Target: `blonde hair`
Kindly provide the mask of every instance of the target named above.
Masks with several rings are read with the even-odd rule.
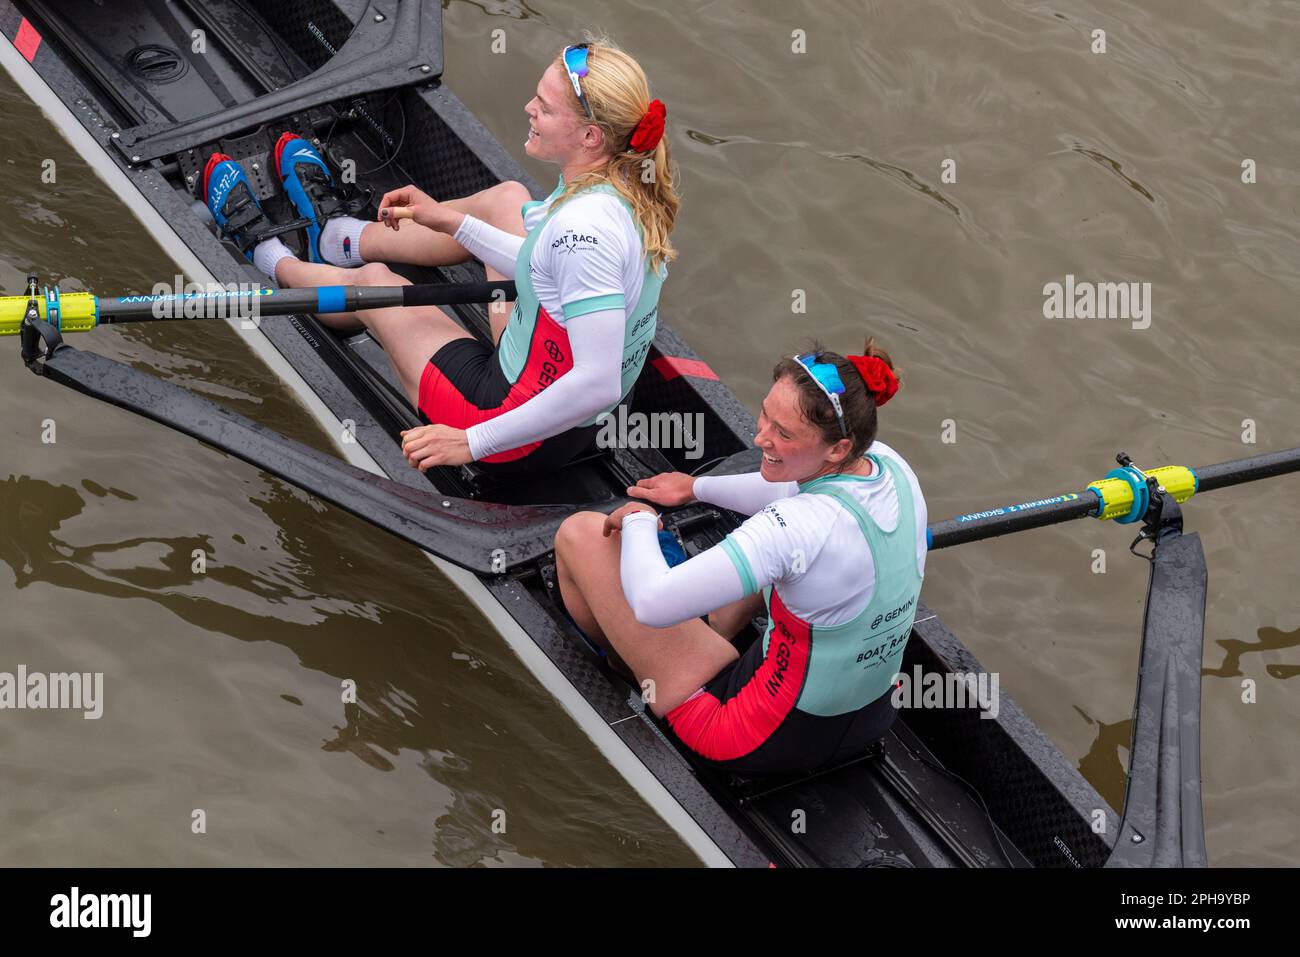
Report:
[[[651,103],[648,81],[638,62],[603,36],[588,36],[588,74],[579,81],[595,119],[588,119],[570,84],[561,51],[555,61],[565,76],[569,104],[584,122],[600,127],[611,154],[604,166],[569,181],[553,205],[553,209],[582,189],[606,181],[629,203],[634,220],[642,227],[644,251],[655,271],[678,255],[669,239],[681,201],[674,189],[674,174],[666,132],[652,153],[631,152],[630,138]]]

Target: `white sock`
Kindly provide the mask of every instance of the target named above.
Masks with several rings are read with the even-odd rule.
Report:
[[[335,217],[328,220],[323,227],[319,239],[319,245],[321,256],[326,262],[336,266],[349,268],[363,265],[365,261],[361,258],[360,247],[361,232],[369,223],[364,220],[351,217]]]
[[[254,247],[253,265],[274,281],[276,267],[281,260],[286,257],[294,258],[294,254],[278,236],[265,240]]]

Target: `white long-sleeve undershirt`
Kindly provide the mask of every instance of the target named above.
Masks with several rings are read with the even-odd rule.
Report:
[[[623,517],[620,570],[624,594],[638,622],[649,627],[667,627],[708,613],[744,597],[743,584],[734,566],[721,547],[711,548],[670,569],[660,549],[657,535],[658,517],[653,511],[641,510]]]
[[[514,409],[466,430],[471,454],[476,460],[557,435],[586,421],[618,402],[622,394],[621,368],[626,336],[627,310],[638,301],[644,274],[641,242],[631,215],[616,197],[598,192],[576,196],[546,221],[550,202],[525,206],[524,228],[544,230],[532,253],[534,291],[542,305],[567,333],[574,366],[541,392]],[[514,276],[525,239],[467,214],[453,237],[482,263],[508,276]],[[596,297],[617,298],[620,308],[574,315],[568,307]],[[557,247],[554,239],[579,232],[593,247],[577,249],[579,256]]]
[[[624,517],[620,567],[625,596],[639,622],[651,627],[666,627],[713,611],[744,596],[743,584],[732,562],[721,548],[711,548],[677,566],[669,568],[658,545],[657,523],[649,520],[653,513],[639,512]],[[773,502],[799,494],[797,482],[773,483],[755,472],[734,475],[697,477],[693,485],[693,495],[699,501],[720,506],[745,515],[752,515]]]
[[[695,479],[692,493],[697,500],[722,507],[746,515],[752,515],[773,502],[799,493],[797,482],[774,483],[768,481],[758,472],[724,476],[702,476]]]
[[[793,613],[817,626],[835,626],[851,619],[865,608],[875,591],[875,559],[854,515],[829,496],[800,493],[797,483],[769,483],[758,472],[743,475],[702,477],[695,480],[695,498],[753,516],[728,535],[729,543],[718,544],[670,570],[659,549],[653,513],[637,511],[624,517],[620,561],[624,594],[638,621],[653,627],[665,627],[717,609],[770,585],[779,585],[783,602]],[[866,480],[849,480],[841,487],[856,498],[886,534],[901,522],[900,500],[891,475],[875,473]],[[925,574],[927,507],[913,470],[891,447],[877,441],[870,449],[875,456],[892,459],[901,469],[912,491],[918,574]]]
[[[513,409],[469,428],[467,434],[471,455],[476,460],[556,435],[582,423],[618,402],[621,397],[621,373],[619,360],[623,350],[625,331],[625,312],[621,309],[600,311],[572,318],[566,324],[574,365],[540,393]]]
[[[514,276],[518,256],[525,238],[505,231],[467,214],[452,238],[485,265],[506,276]]]

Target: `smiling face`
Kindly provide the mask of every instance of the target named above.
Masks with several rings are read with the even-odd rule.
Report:
[[[838,470],[851,448],[851,443],[844,439],[828,444],[823,438],[820,429],[805,417],[801,409],[799,389],[788,376],[775,381],[762,403],[754,442],[763,452],[760,474],[769,482],[806,481]]]
[[[600,138],[599,132],[573,104],[574,96],[568,76],[558,65],[553,64],[544,73],[538,84],[535,95],[524,107],[529,119],[529,131],[525,146],[526,153],[536,159],[566,165],[592,148],[593,139],[598,146]]]

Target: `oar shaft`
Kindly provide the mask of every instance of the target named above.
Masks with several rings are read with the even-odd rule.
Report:
[[[1194,469],[1198,482],[1197,492],[1222,488],[1257,480],[1300,471],[1300,447],[1217,464]]]
[[[1087,517],[1122,517],[1129,513],[1134,500],[1124,483],[1109,478],[1096,483],[1101,493],[1090,487],[1078,493],[1053,496],[1016,505],[997,507],[930,524],[928,530],[931,550],[942,548]],[[1150,471],[1181,502],[1192,496],[1191,475],[1195,480],[1195,494],[1300,471],[1300,447],[1188,470],[1170,466]],[[1112,512],[1098,516],[1104,495]],[[1134,508],[1140,513],[1145,499],[1141,499]]]
[[[929,526],[930,550],[938,549],[1095,515],[1099,501],[1098,497],[1088,490],[1081,494],[1073,493],[1016,505],[999,507],[934,523]]]
[[[513,281],[399,286],[329,286],[294,289],[239,290],[177,295],[142,295],[99,299],[99,322],[144,321],[180,318],[278,316],[306,313],[327,314],[378,308],[465,303],[483,303],[514,297],[515,287]]]
[[[361,309],[501,302],[513,300],[517,294],[514,281],[494,282],[429,284],[398,286],[332,286],[295,289],[245,288],[193,293],[108,297],[82,293],[59,294],[58,290],[43,290],[37,297],[41,319],[57,320],[61,332],[88,331],[101,323],[232,318],[351,312]],[[0,297],[0,335],[18,334],[29,300],[27,296]]]

